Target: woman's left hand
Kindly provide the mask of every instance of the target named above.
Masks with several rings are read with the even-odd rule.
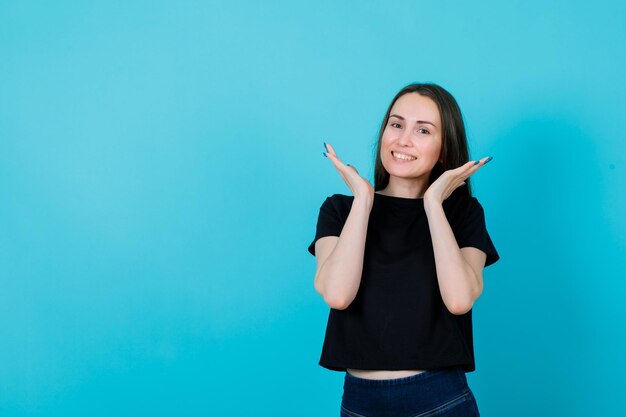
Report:
[[[469,161],[460,167],[443,172],[430,186],[424,194],[424,202],[429,204],[436,203],[440,204],[451,195],[456,188],[465,184],[465,180],[487,163],[492,157],[484,158],[477,164],[473,161]]]

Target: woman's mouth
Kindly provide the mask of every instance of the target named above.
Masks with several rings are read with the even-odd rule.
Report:
[[[399,162],[410,162],[416,160],[417,158],[411,155],[406,154],[398,152],[392,151],[392,155],[394,159],[395,160]]]

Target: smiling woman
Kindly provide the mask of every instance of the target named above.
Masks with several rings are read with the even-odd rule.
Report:
[[[429,174],[434,164],[441,161],[440,157],[442,145],[441,131],[437,127],[440,123],[439,111],[435,102],[431,99],[414,92],[405,94],[398,98],[394,104],[380,142],[380,154],[382,165],[395,174],[396,180],[391,185],[395,187],[402,187],[403,191],[398,194],[414,196],[422,190],[428,178],[425,174]]]
[[[428,158],[426,166],[431,168],[427,182],[432,182],[445,171],[459,167],[468,161],[469,154],[463,118],[459,107],[453,96],[446,90],[436,84],[412,84],[402,89],[394,98],[385,115],[380,129],[375,164],[375,187],[377,191],[385,188],[389,184],[390,172],[394,167],[386,163],[391,150],[402,151],[418,158],[421,151]],[[472,195],[469,175],[466,182],[467,192]],[[420,187],[413,185],[414,189],[424,187],[424,177],[420,182]],[[395,144],[399,149],[387,149],[390,143]],[[409,199],[419,196],[409,192]],[[404,184],[411,184],[411,182],[399,181]],[[390,186],[395,187],[395,179]]]
[[[343,164],[332,146],[326,143],[328,157],[354,195],[334,194],[326,199],[320,208],[315,238],[307,250],[317,258],[314,287],[331,309],[319,364],[328,369],[345,372],[341,414],[348,416],[401,415],[479,415],[477,404],[464,374],[475,370],[472,333],[472,307],[483,288],[482,272],[484,267],[497,261],[499,256],[487,231],[483,208],[471,192],[468,178],[492,158],[468,162],[468,150],[461,112],[454,98],[440,86],[433,84],[412,84],[401,90],[393,99],[386,113],[379,133],[375,164],[375,187],[359,175],[356,168]]]

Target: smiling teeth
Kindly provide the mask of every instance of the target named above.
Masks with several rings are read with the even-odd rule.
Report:
[[[394,157],[405,160],[413,160],[417,159],[417,158],[402,154],[393,152]]]

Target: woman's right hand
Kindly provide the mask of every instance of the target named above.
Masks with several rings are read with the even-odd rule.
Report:
[[[326,142],[326,146],[328,151],[326,154],[333,164],[343,179],[354,195],[355,199],[360,199],[365,198],[373,202],[374,189],[370,182],[359,175],[357,170],[352,166],[345,165],[339,158],[331,145]]]

